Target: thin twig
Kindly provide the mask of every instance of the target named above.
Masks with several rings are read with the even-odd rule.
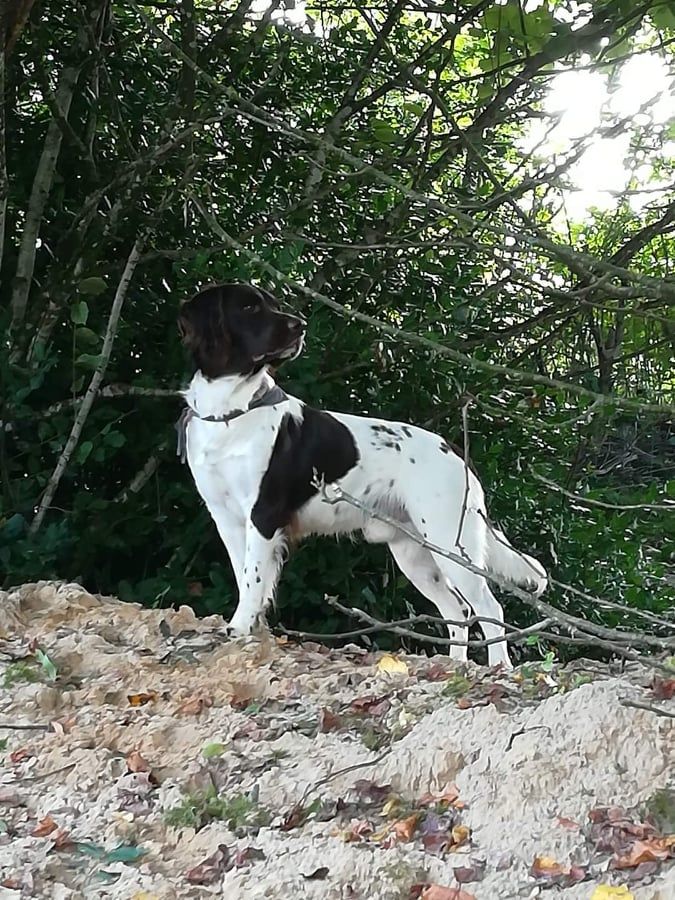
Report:
[[[675,711],[668,710],[638,701],[623,699],[625,700],[620,701],[623,706],[649,711],[661,716],[675,719]]]
[[[35,731],[50,731],[50,724],[24,724],[0,723],[0,730]]]
[[[372,760],[355,764],[333,772],[306,788],[299,802],[296,806],[302,807],[310,795],[315,792],[318,788],[340,776],[357,770],[375,765],[385,759],[392,750],[389,748],[379,756]]]
[[[62,476],[77,445],[86,421],[97,395],[109,361],[116,334],[122,307],[139,258],[144,240],[144,235],[139,234],[134,243],[118,285],[109,316],[100,358],[74,422],[70,434],[39,504],[38,509],[29,529],[31,535],[37,533],[53,500]]]
[[[675,502],[671,503],[657,504],[615,504],[602,501],[587,497],[571,492],[555,482],[533,471],[532,472],[533,477],[553,490],[558,492],[571,499],[583,504],[609,509],[621,511],[644,510],[654,511],[652,510],[675,512]]]

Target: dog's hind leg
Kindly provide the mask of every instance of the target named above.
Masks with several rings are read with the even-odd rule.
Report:
[[[469,608],[448,586],[444,575],[434,560],[431,552],[400,532],[389,543],[389,547],[396,562],[403,574],[414,584],[416,588],[436,606],[443,618],[458,623],[446,625],[451,640],[455,640],[459,643],[450,646],[449,654],[454,660],[467,661],[467,643],[468,630],[462,623],[470,613]]]
[[[486,640],[501,639],[487,645],[489,665],[503,664],[507,668],[511,668],[512,664],[509,657],[506,643],[503,639],[505,632],[502,607],[493,595],[485,578],[477,573],[472,572],[457,562],[435,555],[436,564],[441,571],[447,584],[456,591],[465,603],[481,621],[478,622]],[[482,621],[482,619],[489,619],[495,621]]]

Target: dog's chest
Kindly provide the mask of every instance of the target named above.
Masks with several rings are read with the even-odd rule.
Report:
[[[271,409],[252,412],[232,423],[211,422],[195,419],[190,421],[187,431],[187,457],[198,491],[209,507],[226,505],[249,506],[257,495],[262,477],[268,466],[279,417],[275,411]]]

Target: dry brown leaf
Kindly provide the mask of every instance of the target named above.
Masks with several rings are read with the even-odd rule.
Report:
[[[133,773],[144,772],[150,772],[150,766],[138,750],[132,750],[126,757],[126,762],[128,770]]]
[[[457,825],[452,828],[451,834],[453,846],[460,846],[468,841],[471,833],[469,827],[465,825]]]
[[[671,700],[675,695],[675,678],[663,679],[665,678],[654,677],[651,687],[655,698],[659,700]]]
[[[458,803],[459,793],[459,788],[453,783],[446,786],[442,793],[438,794],[427,793],[423,795],[419,802],[421,806],[426,806],[438,804],[443,804],[452,805],[458,808],[463,808],[464,804],[460,801]]]
[[[568,818],[559,815],[556,819],[557,823],[562,827],[566,829],[575,831],[580,829],[580,825],[576,822]]]
[[[410,841],[416,829],[419,818],[419,813],[414,813],[406,818],[395,822],[392,825],[392,831],[400,841]]]
[[[213,854],[186,872],[186,880],[193,884],[206,885],[211,884],[222,875],[229,860],[230,853],[227,845],[221,844]]]
[[[211,706],[212,702],[210,698],[200,695],[194,695],[181,703],[177,708],[176,713],[183,715],[198,715],[203,709]]]
[[[630,868],[635,867],[645,862],[657,861],[667,859],[670,855],[673,844],[669,838],[653,838],[649,840],[639,840],[635,842],[626,855],[614,857],[613,864],[615,868]]]
[[[129,704],[133,707],[139,707],[151,702],[155,702],[158,698],[157,691],[151,690],[150,691],[131,694],[127,696]]]
[[[31,833],[35,837],[43,837],[48,835],[55,831],[58,827],[57,823],[53,820],[51,816],[47,815],[42,819],[40,821]]]
[[[567,874],[568,869],[551,857],[545,856],[536,856],[531,868],[531,874],[536,877],[545,878],[552,878]]]
[[[14,751],[9,754],[9,758],[12,763],[19,763],[30,757],[34,755],[30,749],[23,747],[25,748],[20,748]]]
[[[320,733],[327,733],[339,729],[342,725],[342,721],[339,715],[324,707],[319,712],[318,726]]]

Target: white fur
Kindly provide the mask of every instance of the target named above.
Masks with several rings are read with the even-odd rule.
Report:
[[[360,462],[339,481],[339,486],[369,508],[392,517],[434,545],[466,556],[474,565],[541,593],[546,587],[547,575],[540,563],[514,550],[502,535],[487,524],[484,494],[477,477],[467,472],[463,461],[454,453],[441,450],[442,439],[422,428],[352,415],[330,413],[348,428],[357,446]],[[303,402],[291,397],[275,406],[257,408],[228,423],[190,419],[187,431],[187,457],[197,488],[209,510],[229,554],[241,598],[230,624],[233,633],[250,633],[273,598],[284,556],[287,535],[280,531],[267,541],[251,523],[251,515],[281,422],[287,413],[302,418]],[[400,569],[437,608],[443,617],[461,624],[447,626],[451,637],[459,643],[450,649],[451,658],[466,660],[467,629],[463,623],[469,613],[494,620],[480,623],[486,639],[503,638],[503,613],[485,578],[423,547],[397,528],[374,519],[346,502],[330,504],[319,493],[298,511],[297,522],[301,534],[335,534],[361,531],[368,542],[387,542]],[[228,376],[210,382],[197,372],[184,396],[199,416],[219,415],[245,407],[263,383],[273,384],[270,374],[262,372],[250,380]],[[505,640],[488,645],[488,663],[511,666]],[[401,439],[372,429],[379,424],[395,430]]]

